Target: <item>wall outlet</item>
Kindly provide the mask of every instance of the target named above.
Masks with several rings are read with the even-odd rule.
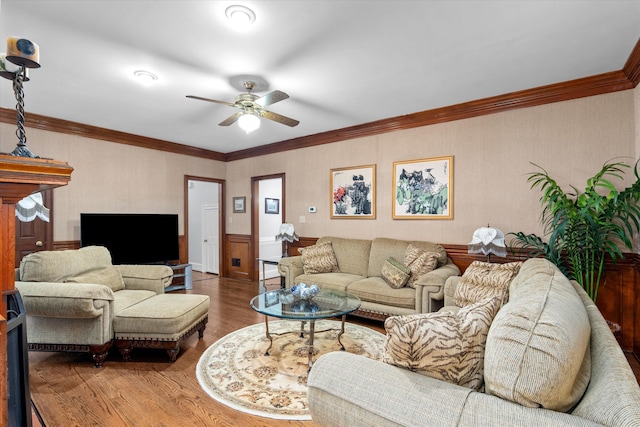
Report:
[[[309,214],[310,213],[316,213],[317,211],[316,207],[314,206],[310,207],[308,209]]]
[[[240,258],[232,258],[232,266],[236,267],[240,267]]]
[[[301,224],[306,222],[306,220],[305,216],[299,216],[299,223],[301,223]]]

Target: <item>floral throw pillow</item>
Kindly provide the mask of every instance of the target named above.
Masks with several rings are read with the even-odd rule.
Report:
[[[446,311],[431,313],[388,317],[385,322],[387,337],[383,353],[383,362],[404,368],[437,379],[480,391],[484,388],[483,376],[485,346],[490,325],[500,306],[500,301],[498,297],[486,299],[463,308],[456,313]]]
[[[337,260],[330,241],[327,241],[322,243],[307,247],[300,250],[303,264],[303,270],[305,274],[313,274],[335,272],[339,271]]]
[[[435,252],[429,252],[410,244],[407,248],[405,252],[404,265],[408,267],[411,272],[411,276],[406,285],[415,289],[415,283],[422,275],[434,270],[438,265],[438,261],[440,258],[440,254]]]
[[[392,257],[389,257],[383,265],[381,274],[386,283],[391,287],[395,289],[399,289],[405,286],[411,275],[411,270],[403,264],[399,262]]]
[[[495,296],[500,296],[502,306],[508,301],[509,295],[509,287],[513,279],[519,272],[522,262],[515,262],[500,264],[474,261],[465,271],[460,280],[454,294],[454,302],[457,306],[462,307],[471,304],[483,299]]]

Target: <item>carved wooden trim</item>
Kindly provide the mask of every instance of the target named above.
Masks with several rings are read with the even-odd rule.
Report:
[[[35,114],[27,114],[25,118],[25,126],[50,131],[71,134],[96,139],[227,162],[281,152],[385,133],[405,129],[458,120],[523,108],[631,89],[637,86],[640,81],[640,39],[635,46],[622,70],[505,94],[459,104],[382,120],[283,141],[224,154],[217,152],[170,142],[82,124]],[[15,110],[0,108],[0,122],[15,124]]]
[[[152,149],[214,160],[225,161],[224,154],[214,151],[166,141],[98,127],[36,114],[30,113],[25,115],[25,126],[32,128],[60,133],[75,135],[84,137]],[[12,124],[16,124],[16,111],[11,109],[0,108],[0,122]]]
[[[208,321],[208,316],[206,316],[190,328],[177,338],[172,340],[152,339],[118,338],[114,340],[114,345],[119,349],[124,361],[130,361],[130,352],[132,348],[159,349],[163,349],[167,351],[171,363],[175,362],[180,349],[179,345],[182,340],[192,335],[197,331],[200,340],[202,337]]]
[[[400,130],[465,119],[512,110],[614,92],[634,88],[633,84],[622,70],[594,76],[501,95],[416,113],[386,119],[331,131],[232,152],[225,155],[225,161],[232,161],[346,140],[365,137]]]
[[[633,50],[623,68],[623,71],[627,77],[632,83],[635,88],[640,82],[640,39],[636,44]]]

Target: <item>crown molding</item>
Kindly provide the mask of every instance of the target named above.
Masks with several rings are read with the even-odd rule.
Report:
[[[214,160],[225,161],[223,153],[166,141],[108,129],[74,122],[31,113],[26,113],[24,123],[26,127],[95,139],[169,152]],[[0,108],[0,122],[12,124],[16,124],[16,111],[11,109]]]
[[[30,113],[25,116],[25,126],[55,132],[71,134],[96,139],[221,161],[227,162],[331,143],[406,129],[459,120],[518,109],[626,90],[635,88],[640,82],[640,40],[638,40],[623,69],[588,77],[539,87],[401,116],[395,117],[330,131],[223,154],[218,152],[102,128]],[[16,124],[15,110],[0,108],[0,122]]]

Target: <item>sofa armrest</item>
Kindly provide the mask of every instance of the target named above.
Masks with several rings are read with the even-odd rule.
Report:
[[[459,282],[460,282],[461,276],[453,276],[449,278],[445,281],[444,296],[444,306],[455,306],[454,299],[455,292]]]
[[[294,278],[304,273],[303,265],[301,256],[292,256],[290,257],[283,257],[278,264],[278,270],[281,276],[285,277],[285,282],[286,288],[291,288],[294,284]]]
[[[78,283],[36,282],[26,282],[18,281],[14,284],[21,294],[27,315],[43,317],[66,318],[94,318],[103,314],[106,307],[110,305],[114,299],[113,291],[105,285]]]
[[[150,290],[157,294],[164,293],[165,288],[171,285],[173,277],[173,271],[169,266],[161,265],[116,265],[124,281],[126,289],[135,290]]]
[[[378,361],[345,352],[332,352],[321,356],[314,364],[308,376],[308,404],[314,423],[323,426],[456,426],[466,400],[472,390],[444,382]]]
[[[314,364],[308,376],[308,403],[314,424],[322,426],[434,426],[554,426],[603,426],[575,415],[538,408],[527,407],[493,396],[478,392],[365,357],[338,351],[323,355]]]
[[[460,270],[449,258],[448,263],[430,272],[423,275],[415,282],[416,288],[416,310],[422,313],[427,313],[436,311],[443,306],[443,301],[445,293],[444,289],[446,281],[451,277],[456,277],[460,275]]]

